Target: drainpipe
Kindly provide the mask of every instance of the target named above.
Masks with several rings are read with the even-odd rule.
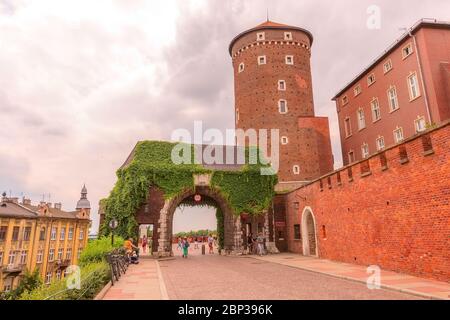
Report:
[[[424,78],[423,73],[420,55],[416,39],[416,36],[412,34],[411,30],[409,30],[408,33],[409,35],[413,40],[414,45],[416,53],[417,62],[419,67],[419,71],[421,79],[421,84],[424,92],[424,96],[427,113],[428,118],[430,126],[432,123],[432,119],[430,110],[429,106],[427,90],[425,86]]]

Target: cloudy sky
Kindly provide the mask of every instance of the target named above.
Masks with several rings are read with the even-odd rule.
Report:
[[[263,0],[178,0],[155,1],[133,0],[88,1],[82,0],[0,0],[0,190],[19,197],[25,195],[39,202],[46,193],[46,201],[54,202],[61,201],[65,210],[73,210],[83,183],[87,185],[94,212],[94,228],[97,227],[97,201],[108,194],[116,180],[115,171],[125,159],[137,141],[148,139],[169,139],[172,131],[178,128],[192,129],[194,120],[202,120],[205,127],[222,129],[233,128],[233,85],[231,61],[227,49],[230,41],[235,35],[264,21],[268,7],[271,20],[306,28],[314,34],[312,65],[316,114],[330,117],[333,146],[337,166],[341,165],[341,157],[333,95],[403,33],[398,29],[409,26],[422,17],[450,20],[450,2],[446,0],[425,1],[417,0],[380,1],[350,0],[333,1]],[[188,213],[186,209],[177,219],[175,229],[194,229],[214,226],[214,214]],[[368,7],[378,5],[381,11],[381,29],[367,28]]]

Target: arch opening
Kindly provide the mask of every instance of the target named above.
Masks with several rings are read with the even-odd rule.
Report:
[[[302,219],[302,235],[303,251],[303,255],[308,256],[313,256],[317,257],[318,255],[317,241],[316,224],[315,218],[311,208],[307,207],[303,210]]]

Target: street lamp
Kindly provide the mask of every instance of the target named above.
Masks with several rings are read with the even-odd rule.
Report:
[[[113,218],[109,223],[109,226],[111,230],[111,243],[114,248],[114,231],[118,226],[118,222],[117,220]]]

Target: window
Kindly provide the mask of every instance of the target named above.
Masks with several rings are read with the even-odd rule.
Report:
[[[16,226],[14,227],[13,228],[12,241],[17,241],[19,237],[20,227]]]
[[[395,86],[391,86],[388,90],[388,99],[391,112],[395,111],[395,110],[399,109],[396,87]]]
[[[285,80],[279,80],[278,83],[278,90],[281,91],[285,91],[286,89],[286,84]]]
[[[27,260],[27,251],[23,251],[21,252],[20,263],[21,265],[25,265]]]
[[[366,159],[369,155],[369,147],[367,143],[365,143],[361,146],[362,158]]]
[[[78,247],[77,258],[79,259],[83,250],[84,249],[80,247],[79,249]]]
[[[52,279],[52,274],[51,272],[47,272],[46,275],[45,280],[45,284],[50,284]]]
[[[420,91],[418,83],[417,75],[416,73],[412,73],[409,77],[408,75],[408,85],[410,97],[410,100],[413,100],[419,97],[420,95]]]
[[[59,280],[61,279],[61,273],[62,275],[61,269],[58,269],[56,273],[56,279]]]
[[[62,227],[60,231],[60,240],[65,240],[66,227]]]
[[[287,65],[293,65],[294,63],[294,59],[293,55],[288,55],[285,57],[285,61]]]
[[[403,129],[399,127],[397,127],[394,131],[394,139],[396,143],[398,143],[402,141],[403,141],[404,138],[403,133]]]
[[[54,261],[54,257],[55,249],[54,250],[53,248],[49,250],[48,262],[49,261]]]
[[[59,248],[58,251],[57,260],[62,260],[63,258],[63,253],[64,249],[63,248]]]
[[[377,140],[376,138],[376,142],[377,150],[379,151],[384,149],[385,148],[385,144],[384,137],[380,136],[378,136]]]
[[[300,240],[301,238],[300,226],[301,225],[298,224],[294,225],[294,239],[296,240]]]
[[[413,52],[412,44],[410,42],[409,44],[404,47],[403,46],[402,53],[402,58],[404,59],[411,55]]]
[[[68,248],[66,251],[66,259],[69,260],[72,258],[72,248]]]
[[[380,109],[379,102],[377,98],[374,98],[371,103],[372,115],[373,122],[375,122],[381,119],[381,114]]]
[[[24,241],[28,241],[30,240],[31,232],[31,227],[25,227],[24,231],[23,238]]]
[[[51,232],[51,240],[56,240],[57,232],[57,227],[52,227]]]
[[[425,118],[423,117],[419,117],[414,121],[416,133],[422,132],[426,130],[426,125]]]
[[[369,86],[371,85],[376,81],[374,73],[373,73],[369,75],[367,79],[368,85]]]
[[[362,86],[358,85],[354,88],[354,96],[357,96],[362,92],[361,87]]]
[[[322,237],[325,241],[327,237],[326,229],[326,226],[324,225],[322,225]]]
[[[288,137],[284,136],[282,137],[281,138],[281,144],[283,145],[287,145],[288,143]]]
[[[257,41],[264,41],[265,39],[265,34],[264,32],[260,32],[258,33],[257,34]]]
[[[279,113],[284,114],[286,114],[288,112],[287,105],[287,101],[285,100],[279,100],[278,104],[279,106]]]
[[[300,167],[298,165],[294,165],[293,168],[293,172],[295,175],[299,175],[300,173]]]
[[[350,137],[352,135],[352,131],[350,119],[348,116],[346,119],[345,117],[344,124],[346,137]]]
[[[365,120],[364,110],[361,108],[357,111],[358,125],[359,130],[361,130],[365,128],[366,127]]]
[[[37,255],[36,263],[42,263],[43,259],[43,250],[38,250]]]
[[[84,229],[80,229],[79,236],[79,240],[83,240],[84,238]]]
[[[348,161],[349,163],[353,163],[355,160],[355,156],[353,151],[352,150],[348,152]]]
[[[16,257],[16,252],[11,250],[9,253],[8,261],[8,265],[14,265]]]
[[[342,97],[342,105],[344,105],[348,104],[348,98],[346,95]]]
[[[6,240],[6,236],[8,228],[7,226],[0,226],[0,242]]]
[[[73,238],[74,228],[72,227],[70,227],[68,233],[68,240],[72,240]]]
[[[46,231],[45,227],[42,227],[40,230],[40,235],[39,240],[41,241],[45,240],[45,235]]]
[[[385,74],[388,73],[391,69],[392,71],[393,65],[392,67],[392,62],[390,59],[386,61],[383,65],[383,69]]]
[[[7,277],[5,280],[3,290],[4,292],[8,292],[11,291],[14,279],[13,277]]]
[[[291,32],[284,32],[284,40],[285,40],[289,41],[293,39],[292,34]]]
[[[266,63],[266,56],[259,56],[258,59],[258,65],[265,65]]]
[[[244,71],[245,67],[245,64],[244,63],[240,63],[238,68],[238,72],[240,73]]]

